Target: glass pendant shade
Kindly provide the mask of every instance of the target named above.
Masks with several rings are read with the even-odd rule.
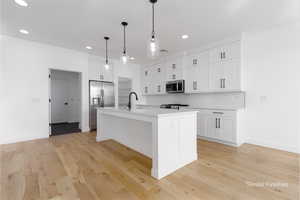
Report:
[[[121,57],[121,61],[123,64],[127,64],[128,62],[129,58],[124,52]]]
[[[156,39],[155,30],[155,13],[154,4],[157,3],[157,0],[149,0],[152,5],[152,29],[151,38],[149,42],[148,43],[147,52],[148,57],[153,58],[155,58],[159,56],[160,51],[159,46],[159,42],[157,38]]]
[[[107,70],[109,70],[110,67],[108,63],[105,63],[104,68]]]
[[[158,56],[159,56],[159,51],[160,53],[159,46],[159,42],[157,38],[153,37],[152,37],[149,42],[148,45],[148,55],[150,58],[154,58]]]

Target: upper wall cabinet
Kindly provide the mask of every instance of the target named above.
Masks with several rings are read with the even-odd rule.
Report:
[[[204,91],[208,91],[209,89],[209,52],[207,51],[208,52],[203,52],[198,54],[192,55],[187,56],[184,61],[185,71],[184,69],[184,74],[186,86],[186,92],[192,93]]]
[[[113,82],[113,63],[110,63],[110,67],[109,69],[105,69],[104,66],[104,61],[100,57],[94,56],[89,56],[88,63],[89,80],[107,81],[112,82]]]
[[[142,83],[142,93],[145,95],[147,95],[151,93],[150,88],[151,82],[152,72],[150,67],[145,67],[142,72],[142,76],[141,74],[142,80],[141,79]]]
[[[229,61],[235,59],[240,59],[241,55],[241,49],[240,42],[236,42],[226,45],[220,46],[215,48],[210,51],[210,62],[212,63],[216,63]]]
[[[241,91],[241,46],[240,42],[233,42],[197,53],[174,59],[170,59],[165,62],[157,63],[153,65],[145,67],[142,72],[143,93],[144,95],[163,94],[165,93],[165,85],[167,81],[179,80],[184,79],[185,81],[185,93],[218,92],[224,92]]]
[[[166,62],[165,66],[166,70],[166,80],[169,81],[178,80],[183,79],[183,62],[182,58],[178,58],[178,59],[171,60]]]
[[[210,89],[216,91],[224,91],[241,90],[241,49],[240,42],[237,42],[226,45],[215,48],[210,51],[210,71],[209,75],[210,83]]]
[[[166,68],[163,62],[158,64],[154,64],[156,65],[151,66],[151,72],[152,76],[151,80],[150,89],[152,94],[163,94],[165,93],[166,73]]]

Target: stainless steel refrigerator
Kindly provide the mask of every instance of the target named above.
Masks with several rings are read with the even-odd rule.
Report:
[[[115,106],[114,85],[112,82],[92,81],[90,81],[89,84],[89,104],[90,124],[90,130],[96,130],[97,128],[97,107],[111,107]]]

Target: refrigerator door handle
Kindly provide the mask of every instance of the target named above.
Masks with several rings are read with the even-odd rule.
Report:
[[[101,97],[101,102],[100,107],[104,107],[104,89],[101,89],[101,93],[100,91]]]

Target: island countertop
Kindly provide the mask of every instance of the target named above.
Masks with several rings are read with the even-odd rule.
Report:
[[[196,113],[199,111],[195,110],[183,110],[169,109],[151,108],[138,108],[130,110],[129,110],[125,108],[115,108],[113,107],[105,108],[100,107],[96,109],[102,113],[111,114],[118,114],[139,115],[150,117],[164,117],[178,115],[194,113]]]

